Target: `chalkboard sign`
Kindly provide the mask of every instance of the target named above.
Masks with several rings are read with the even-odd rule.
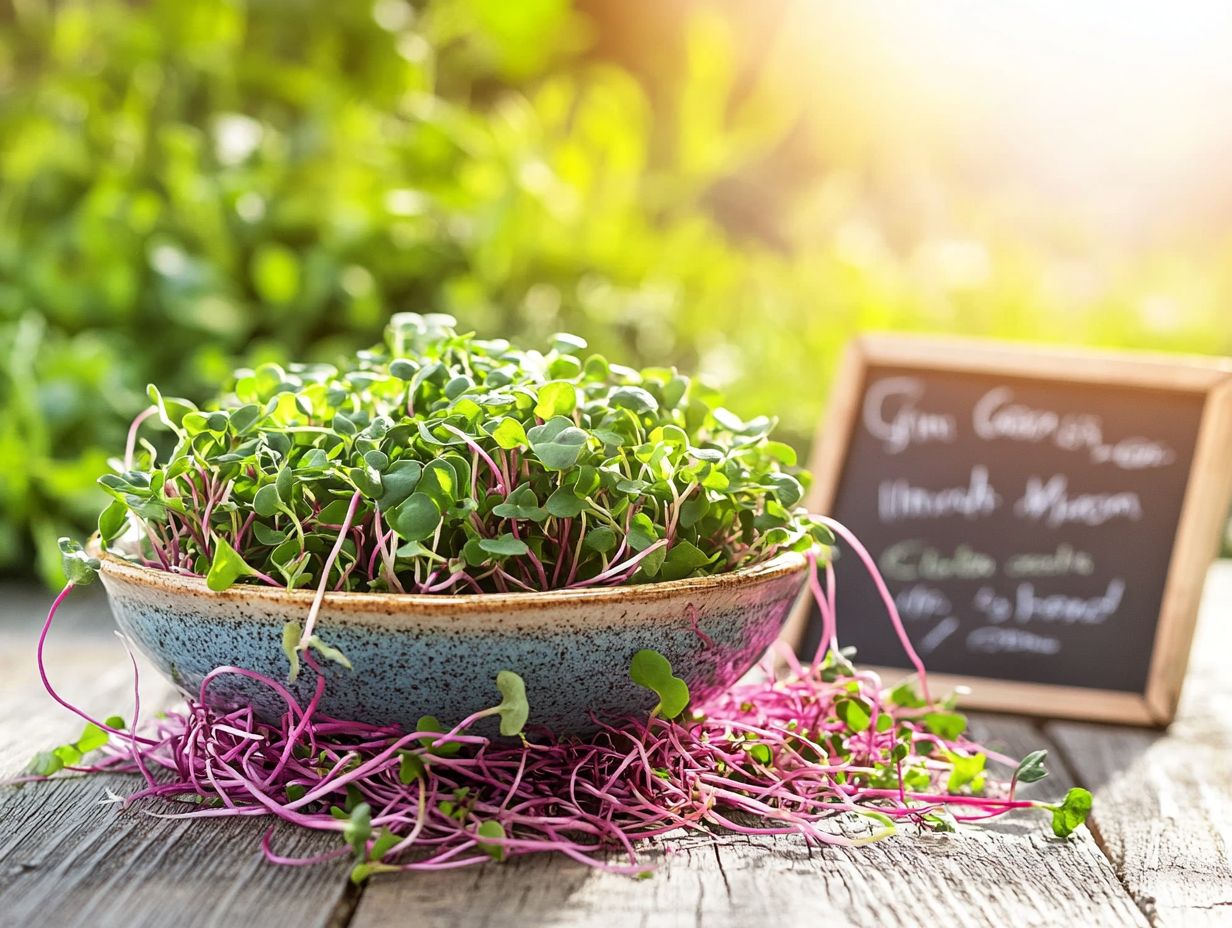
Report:
[[[989,342],[890,337],[861,338],[849,351],[814,451],[812,507],[847,525],[870,550],[894,596],[913,644],[938,683],[969,686],[971,707],[1164,725],[1174,716],[1205,570],[1214,554],[1232,490],[1232,365],[1222,362],[1107,353],[1055,351]],[[870,577],[856,557],[841,555],[836,562],[839,641],[857,649],[858,661],[893,674],[910,668]],[[813,654],[819,635],[819,619],[806,603],[796,620],[803,654]]]

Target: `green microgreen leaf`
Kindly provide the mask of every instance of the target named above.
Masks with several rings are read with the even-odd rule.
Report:
[[[447,740],[439,744],[435,743],[437,739],[426,737],[420,739],[420,743],[432,753],[441,756],[452,756],[457,754],[463,746],[461,742]],[[434,732],[443,734],[450,730],[440,720],[433,716],[422,716],[417,723],[416,730],[420,732]]]
[[[865,732],[871,725],[871,714],[868,705],[858,698],[836,700],[835,711],[838,718],[843,721],[852,732]]]
[[[282,649],[289,663],[289,674],[288,679],[293,683],[298,677],[300,669],[299,646],[303,633],[303,627],[298,621],[290,620],[283,625],[281,643]]]
[[[97,558],[90,556],[77,541],[67,538],[60,538],[58,543],[63,571],[68,582],[76,586],[84,586],[93,582],[97,575],[101,565]]]
[[[960,737],[966,730],[968,723],[966,716],[956,712],[929,712],[923,718],[923,723],[928,731],[946,740],[954,740]]]
[[[261,516],[267,518],[274,516],[281,509],[282,503],[277,486],[271,483],[258,488],[253,500],[253,509]]]
[[[670,546],[658,574],[659,579],[665,581],[685,578],[700,568],[705,566],[712,560],[694,544],[686,540],[681,540]]]
[[[562,416],[558,416],[550,419],[542,425],[530,429],[527,434],[531,448],[544,466],[550,470],[563,471],[575,465],[587,441],[587,434],[573,424],[572,420]]]
[[[503,698],[501,703],[495,708],[501,717],[499,729],[502,735],[509,737],[520,735],[529,716],[529,706],[526,695],[524,680],[517,674],[508,670],[502,670],[497,674],[496,685]]]
[[[681,714],[687,706],[690,696],[688,687],[684,680],[673,675],[670,662],[659,652],[649,649],[642,649],[635,654],[630,664],[630,678],[637,684],[651,690],[659,697],[659,701],[652,711],[652,715],[661,715],[667,718],[674,718]]]
[[[342,832],[344,839],[358,857],[365,857],[367,843],[372,834],[371,819],[371,809],[368,803],[360,802],[352,809]]]
[[[389,522],[399,536],[408,541],[420,541],[433,534],[441,522],[441,511],[436,501],[426,493],[414,492],[389,514]]]
[[[364,883],[372,876],[378,873],[388,873],[397,872],[401,869],[396,866],[375,861],[364,861],[354,865],[349,876],[350,881],[357,885]]]
[[[1020,783],[1031,783],[1036,782],[1046,777],[1048,773],[1044,765],[1048,751],[1040,749],[1027,754],[1018,765],[1013,776],[1014,781]]]
[[[585,499],[581,498],[569,487],[561,487],[554,491],[547,499],[545,506],[547,513],[558,518],[576,518],[587,506]]]
[[[53,751],[43,751],[37,753],[27,765],[25,772],[29,775],[48,777],[53,775],[64,767],[64,761]]]
[[[528,438],[522,424],[515,419],[508,417],[503,417],[492,431],[491,435],[501,449],[510,450],[528,446]]]
[[[643,388],[635,386],[624,386],[614,390],[609,394],[608,401],[612,406],[628,409],[638,414],[648,414],[657,412],[658,404],[653,395]]]
[[[502,861],[506,858],[506,850],[502,842],[506,839],[506,832],[502,825],[494,820],[487,820],[480,823],[476,830],[476,838],[478,846],[495,860]]]
[[[84,754],[102,747],[108,743],[110,735],[102,729],[93,723],[87,723],[75,746],[77,750]]]
[[[420,756],[412,751],[399,751],[399,781],[404,785],[408,785],[424,777],[426,770],[426,765]]]
[[[353,670],[353,665],[343,652],[336,647],[326,643],[315,633],[303,641],[303,647],[315,650],[325,659],[341,666],[349,670]]]
[[[493,514],[502,518],[541,521],[547,518],[548,514],[547,510],[539,506],[539,501],[533,489],[527,484],[517,487],[504,501],[491,509]]]
[[[381,478],[382,492],[377,501],[383,511],[388,512],[401,504],[411,495],[419,481],[423,468],[419,461],[411,460],[402,460],[389,465],[384,471]]]
[[[225,539],[216,536],[214,553],[206,579],[207,586],[211,591],[219,592],[227,589],[243,576],[253,575],[255,572]]]
[[[101,513],[98,520],[98,528],[101,541],[104,547],[108,546],[120,536],[127,529],[129,508],[124,501],[118,499],[112,501]]]
[[[484,551],[499,558],[513,557],[525,555],[529,550],[526,544],[509,533],[505,533],[496,538],[484,538],[478,540],[478,546]]]
[[[587,533],[584,543],[585,547],[600,553],[607,553],[615,549],[618,543],[617,536],[614,530],[605,526],[601,526]]]
[[[983,753],[977,753],[973,755],[966,755],[953,752],[945,752],[951,766],[946,785],[947,792],[956,793],[968,786],[973,793],[979,793],[982,789],[986,757]]]
[[[566,417],[572,414],[577,404],[577,392],[574,384],[564,381],[552,381],[543,385],[538,391],[538,401],[534,409],[535,415],[545,421],[557,417]]]
[[[1086,822],[1092,807],[1092,795],[1086,789],[1075,787],[1069,790],[1060,805],[1048,807],[1052,809],[1052,830],[1058,838],[1067,838],[1082,825]]]
[[[109,742],[110,734],[102,728],[91,722],[87,722],[76,741],[58,746],[50,750],[37,753],[24,770],[27,775],[50,777],[66,767],[76,766],[81,763],[85,755],[103,747]],[[105,724],[112,728],[119,730],[126,728],[123,718],[112,716],[105,719]]]
[[[919,694],[913,681],[908,680],[896,685],[889,694],[888,700],[891,704],[905,708],[920,708],[925,706],[926,702]]]
[[[377,861],[383,859],[389,852],[395,846],[400,842],[401,837],[393,832],[388,827],[382,827],[370,850],[370,859]]]
[[[765,765],[769,765],[773,759],[773,754],[772,750],[768,745],[761,743],[754,743],[746,745],[745,749],[749,756],[758,763]]]

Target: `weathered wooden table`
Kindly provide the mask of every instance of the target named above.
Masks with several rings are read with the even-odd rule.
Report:
[[[284,869],[264,863],[257,846],[266,825],[258,820],[176,823],[104,803],[108,788],[123,793],[135,780],[119,776],[75,778],[0,790],[0,926],[307,926],[366,928],[387,925],[699,925],[802,924],[833,926],[1232,925],[1232,563],[1223,562],[1211,570],[1181,714],[1168,733],[1083,724],[985,716],[976,721],[984,738],[1014,754],[1047,746],[1053,775],[1032,789],[1058,797],[1074,782],[1093,789],[1096,805],[1090,828],[1067,843],[1051,840],[1038,816],[953,835],[899,837],[859,850],[807,848],[801,840],[717,836],[713,842],[690,837],[658,842],[646,850],[659,872],[646,882],[600,873],[576,863],[539,857],[464,871],[376,878],[363,890],[349,885],[346,864]],[[49,598],[36,589],[0,587],[0,779],[18,771],[35,751],[61,742],[79,731],[79,722],[44,696],[33,669],[34,638]],[[64,694],[101,714],[128,710],[132,679],[102,598],[92,589],[66,607],[48,654]],[[278,845],[285,854],[310,854],[334,846],[336,837],[283,830]],[[168,691],[152,681],[151,698],[169,699]]]

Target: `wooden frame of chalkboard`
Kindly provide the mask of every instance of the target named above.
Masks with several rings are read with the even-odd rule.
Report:
[[[1093,388],[1132,395],[1185,398],[1197,424],[1188,469],[1182,476],[1171,537],[1158,539],[1162,588],[1153,635],[1144,654],[1144,685],[1118,688],[1012,679],[966,673],[928,673],[933,689],[970,688],[962,702],[973,708],[1029,714],[1150,725],[1166,725],[1175,715],[1206,571],[1214,557],[1232,494],[1232,362],[1223,359],[1034,346],[987,340],[894,335],[868,335],[850,344],[833,386],[828,411],[816,437],[810,464],[815,480],[806,500],[812,512],[832,513],[855,437],[866,385],[875,371],[916,372],[921,376],[954,374],[1011,379],[1013,383],[1059,385],[1077,392]],[[815,610],[810,597],[804,595],[784,631],[784,638],[799,648]],[[904,666],[874,666],[888,680],[906,677],[911,671]],[[844,639],[843,586],[839,583],[839,642]],[[1111,662],[1106,652],[1092,656],[1092,665]]]

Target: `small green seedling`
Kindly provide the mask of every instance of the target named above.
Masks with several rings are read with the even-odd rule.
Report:
[[[61,555],[61,564],[68,583],[74,586],[83,586],[92,583],[96,577],[101,566],[99,560],[89,555],[78,542],[68,538],[60,538],[58,544]]]
[[[502,670],[497,674],[496,685],[503,698],[501,703],[495,708],[501,717],[500,730],[502,735],[509,737],[520,735],[529,717],[529,706],[522,677],[512,671]]]
[[[1018,783],[1031,783],[1036,782],[1048,776],[1044,763],[1047,757],[1047,751],[1040,749],[1027,754],[1018,765],[1013,776],[1011,789]]]
[[[469,717],[470,725],[484,718],[500,716],[499,729],[502,736],[509,737],[521,736],[530,712],[522,677],[510,670],[501,670],[496,677],[496,686],[502,697],[501,702],[494,707],[475,713]],[[419,720],[419,731],[447,731],[435,717],[424,717]],[[454,753],[462,746],[458,742],[439,744],[434,740],[423,739],[424,744],[434,753],[445,753],[441,748],[450,747]]]
[[[1092,795],[1087,789],[1075,787],[1068,791],[1062,803],[1044,807],[1052,810],[1052,831],[1059,838],[1067,838],[1082,825],[1086,822],[1092,807]]]
[[[283,625],[282,640],[282,650],[289,663],[288,681],[293,682],[298,678],[300,667],[300,653],[309,648],[313,649],[323,658],[350,670],[354,669],[352,663],[341,650],[322,641],[318,635],[303,636],[303,626],[297,621],[291,620]]]
[[[42,777],[49,777],[65,768],[78,766],[86,755],[105,746],[109,741],[111,736],[108,732],[91,722],[86,724],[79,738],[72,742],[61,745],[48,751],[38,752],[25,769],[25,774]],[[111,716],[104,720],[104,726],[118,731],[127,728],[124,719],[118,716]]]
[[[670,662],[659,652],[649,649],[644,649],[637,652],[632,659],[629,674],[634,683],[651,690],[659,697],[659,701],[652,710],[652,716],[660,715],[666,718],[674,718],[680,715],[687,707],[690,697],[688,686],[682,678],[673,675]]]
[[[506,839],[506,832],[502,825],[494,820],[488,820],[480,823],[476,831],[476,839],[479,847],[497,861],[503,861],[506,857],[506,848],[504,843]]]

